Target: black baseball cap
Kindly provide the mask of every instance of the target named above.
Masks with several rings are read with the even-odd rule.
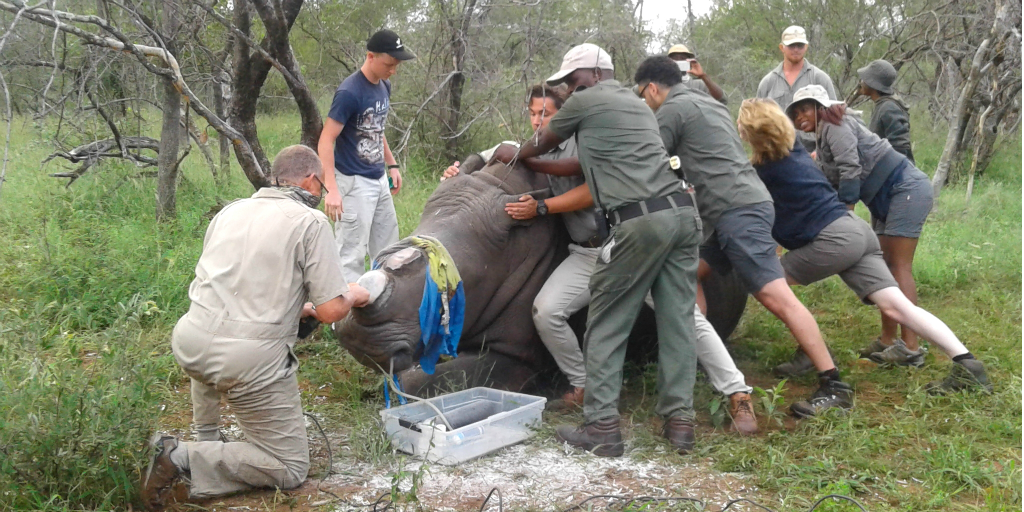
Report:
[[[400,61],[410,60],[417,58],[414,54],[406,50],[399,37],[395,32],[384,29],[373,34],[369,39],[366,47],[368,51],[378,53],[385,53]]]

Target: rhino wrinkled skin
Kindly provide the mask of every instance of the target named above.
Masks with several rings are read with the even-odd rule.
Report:
[[[376,260],[382,267],[361,277],[371,288],[372,303],[366,307],[353,309],[347,318],[333,326],[336,338],[360,363],[377,370],[399,372],[404,387],[413,394],[430,394],[481,385],[516,391],[531,391],[542,385],[540,375],[558,370],[534,328],[531,312],[534,297],[565,255],[568,240],[558,216],[539,217],[528,221],[514,221],[504,211],[504,205],[525,193],[547,194],[547,177],[523,169],[519,164],[511,167],[499,163],[486,166],[477,155],[467,158],[460,174],[442,182],[427,201],[418,227],[411,234],[432,236],[441,241],[454,259],[463,280],[466,299],[465,320],[457,358],[438,364],[434,375],[426,375],[418,366],[420,333],[418,311],[422,298],[427,256],[416,248],[393,246],[381,251]],[[734,280],[716,278],[704,285],[708,296],[709,318],[724,338],[732,331],[742,313],[746,295]],[[650,314],[641,317],[634,332],[654,330]],[[649,345],[654,336],[646,336]]]

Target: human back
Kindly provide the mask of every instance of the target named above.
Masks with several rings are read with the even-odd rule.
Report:
[[[330,226],[324,213],[301,204],[276,189],[263,188],[251,197],[231,203],[213,218],[204,240],[204,250],[196,267],[196,276],[189,289],[189,297],[195,305],[210,311],[223,312],[224,317],[237,321],[284,325],[297,324],[302,305],[308,300],[318,304],[335,297],[316,296],[323,278],[314,281],[310,273],[319,269],[325,275],[335,274],[341,286],[340,268],[324,269],[334,262],[323,250],[333,250],[334,244]]]
[[[549,130],[565,140],[573,134],[578,134],[578,151],[580,162],[595,201],[608,212],[623,205],[657,197],[667,196],[683,190],[680,180],[670,169],[668,157],[658,131],[657,121],[651,111],[629,91],[613,80],[604,80],[593,86],[573,93],[549,124]]]

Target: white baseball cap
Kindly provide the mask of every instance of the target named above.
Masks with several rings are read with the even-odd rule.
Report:
[[[805,28],[794,25],[785,29],[782,35],[782,43],[784,46],[788,46],[792,44],[799,43],[808,44]]]
[[[565,78],[577,69],[614,69],[610,55],[605,51],[596,45],[588,43],[584,43],[570,49],[565,55],[561,64],[560,70],[546,80],[548,85],[557,85],[564,82]]]
[[[798,89],[794,94],[792,101],[786,109],[786,114],[789,115],[793,107],[800,102],[804,100],[812,100],[826,108],[839,104],[843,104],[843,101],[829,99],[827,92],[823,86],[815,84],[811,84]]]

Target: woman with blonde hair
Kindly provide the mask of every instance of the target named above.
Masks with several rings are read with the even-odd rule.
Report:
[[[740,135],[753,149],[752,164],[773,198],[776,218],[772,233],[776,241],[789,251],[780,259],[790,285],[807,285],[837,274],[865,304],[875,304],[882,313],[929,339],[951,357],[955,363],[946,379],[927,384],[929,392],[940,393],[978,387],[990,392],[991,387],[983,364],[972,355],[945,323],[927,311],[915,305],[903,294],[884,261],[878,239],[869,225],[847,208],[801,144],[795,144],[795,130],[789,119],[773,100],[767,99],[748,99],[742,103],[737,124]],[[872,353],[871,360],[886,362],[880,353]]]

